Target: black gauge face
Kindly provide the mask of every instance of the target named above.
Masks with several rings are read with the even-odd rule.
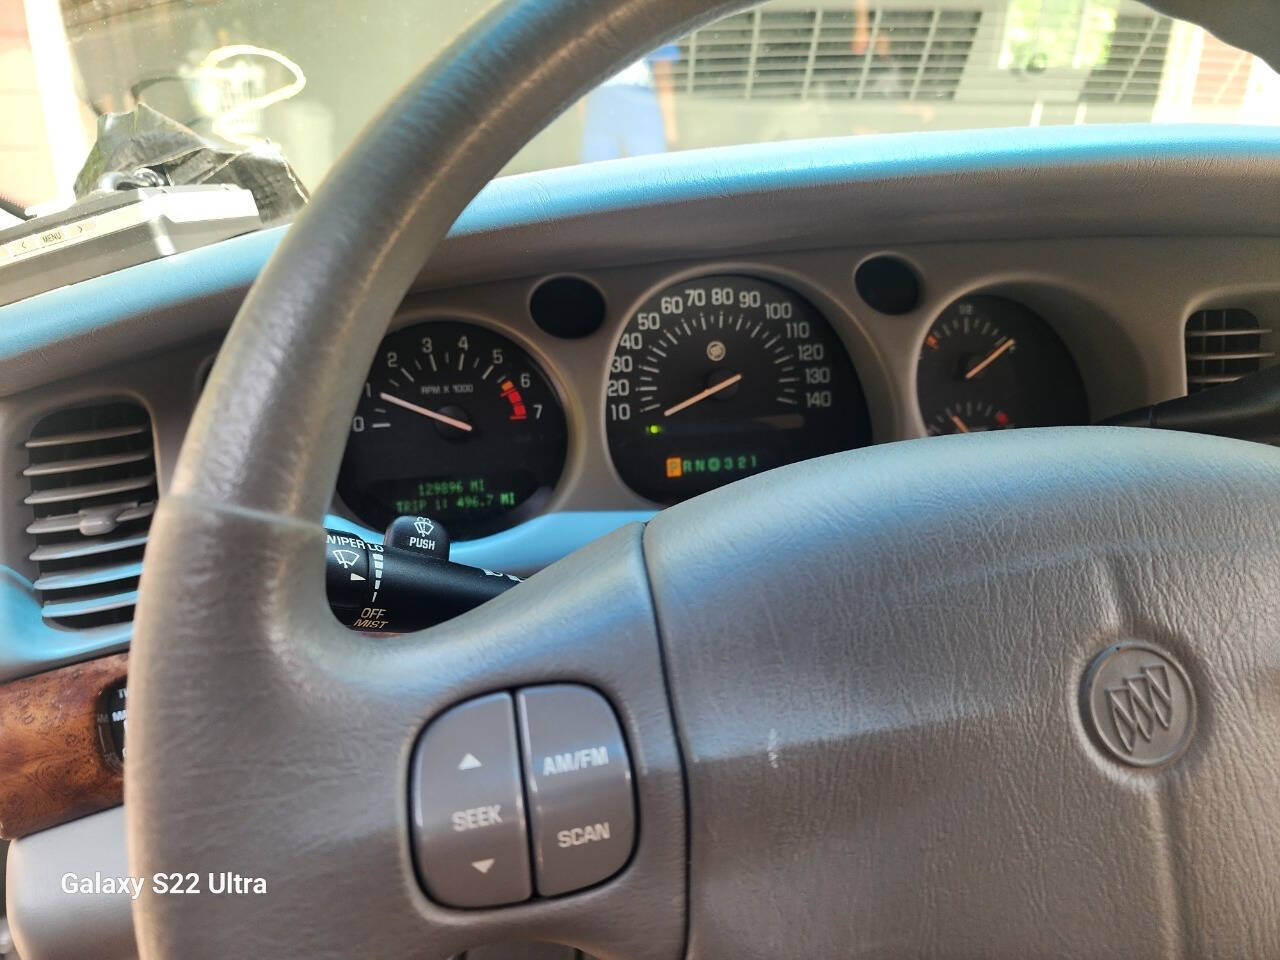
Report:
[[[527,353],[504,337],[481,327],[457,322],[427,322],[398,331],[382,341],[354,418],[337,488],[342,499],[363,521],[381,530],[398,514],[425,514],[442,522],[456,540],[480,536],[511,526],[535,512],[548,499],[563,470],[567,441],[565,416],[550,383]]]
[[[1089,411],[1084,387],[1076,364],[1063,342],[1041,317],[1014,301],[994,296],[970,296],[948,306],[926,335],[918,366],[918,397],[925,425],[930,435],[973,432],[1017,427],[1080,424],[1089,422]]]
[[[678,283],[649,299],[628,322],[612,360],[606,400],[606,428],[612,459],[623,480],[639,494],[659,503],[672,503],[766,469],[862,445],[870,441],[869,421],[861,388],[845,348],[824,318],[801,297],[775,284],[739,276],[712,276]]]

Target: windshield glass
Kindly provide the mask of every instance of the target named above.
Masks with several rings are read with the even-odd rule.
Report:
[[[1167,17],[1131,0],[773,0],[688,34],[628,66],[548,127],[507,166],[508,173],[670,150],[794,138],[964,128],[1147,122],[1280,123],[1280,80],[1265,64],[1191,25]],[[283,153],[304,185],[311,190],[371,116],[413,72],[491,5],[487,0],[373,0],[322,4],[299,0],[0,0],[0,195],[16,206],[67,203],[103,116],[147,105],[207,138]]]

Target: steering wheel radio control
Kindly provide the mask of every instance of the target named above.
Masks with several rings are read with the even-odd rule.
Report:
[[[492,906],[523,901],[531,895],[526,825],[512,696],[504,692],[471,700],[448,711],[430,724],[417,745],[411,777],[411,810],[415,852],[421,881],[434,899],[451,906],[470,907]]]
[[[531,817],[531,830],[537,888],[542,896],[552,896],[595,884],[619,871],[629,858],[634,838],[634,808],[631,775],[625,744],[611,707],[599,693],[583,686],[560,684],[525,688],[516,696],[522,739],[525,782]]]
[[[490,907],[522,901],[533,896],[533,877],[540,896],[554,896],[593,885],[617,873],[630,857],[635,835],[635,810],[628,753],[613,709],[599,693],[581,685],[553,684],[497,693],[467,701],[437,717],[427,727],[415,748],[410,779],[413,851],[421,884],[431,898],[452,907]]]

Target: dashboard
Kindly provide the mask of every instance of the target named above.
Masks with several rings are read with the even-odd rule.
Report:
[[[664,506],[780,464],[841,450],[916,440],[926,452],[930,435],[1089,422],[1217,382],[1274,360],[1280,307],[1280,138],[1272,128],[1110,128],[1098,126],[791,142],[618,161],[499,179],[477,196],[404,296],[374,355],[351,360],[367,374],[324,525],[374,542],[391,515],[422,511],[447,524],[454,539],[451,558],[475,566],[529,575],[627,522],[648,519]],[[180,449],[237,308],[285,232],[279,227],[176,254],[0,307],[0,682],[32,678],[65,664],[123,672],[151,513],[170,486]],[[34,835],[37,862],[80,866],[84,851],[116,845],[125,872],[119,809]],[[115,685],[88,695],[95,726],[81,746],[101,757],[128,694]],[[92,924],[48,924],[49,935],[133,943],[129,912],[100,910]],[[64,897],[35,897],[32,915],[64,917]],[[296,362],[265,342],[263,355],[277,364]]]
[[[524,301],[482,310],[468,296],[452,308],[409,307],[381,343],[354,417],[336,492],[350,519],[380,530],[399,514],[430,514],[463,540],[514,527],[595,483],[611,506],[661,507],[778,466],[874,443],[865,377],[875,398],[905,401],[905,425],[874,404],[881,439],[1090,422],[1090,402],[1079,365],[1058,327],[1090,358],[1134,349],[1118,325],[1082,338],[1066,303],[1051,303],[1052,323],[1012,292],[965,292],[936,312],[906,321],[922,301],[921,268],[896,254],[877,254],[846,265],[848,291],[837,299],[807,271],[783,270],[765,263],[702,266],[653,277],[607,324],[610,300],[593,278],[570,274],[537,279]],[[907,383],[891,382],[870,341],[879,324],[912,330],[915,364]],[[591,339],[592,351],[581,346],[582,370],[562,362],[575,341]],[[1107,379],[1096,377],[1100,404],[1115,406]],[[592,470],[567,472],[571,448]],[[602,277],[600,284],[615,292],[629,277]]]
[[[1225,295],[1203,269],[1243,241],[1148,238],[1095,238],[1005,242],[909,244],[812,250],[560,272],[421,293],[406,300],[377,353],[353,422],[332,511],[363,529],[378,531],[397,513],[426,513],[438,518],[463,542],[523,528],[531,519],[604,511],[640,516],[749,474],[826,453],[935,434],[1087,422],[1186,392],[1183,324],[1197,309],[1246,303],[1265,319],[1274,315],[1275,303],[1252,287]],[[1274,261],[1274,245],[1262,242],[1257,252]],[[1142,276],[1117,266],[1142,261]]]
[[[1123,133],[1083,128],[1011,132],[994,144],[963,134],[776,144],[621,161],[497,180],[477,198],[405,298],[378,349],[354,415],[327,525],[372,538],[398,513],[425,513],[446,524],[461,562],[528,574],[621,524],[746,475],[822,454],[937,434],[1087,422],[1187,392],[1187,319],[1205,311],[1244,311],[1257,320],[1260,357],[1280,316],[1280,191],[1257,191],[1280,167],[1280,141],[1272,131],[1146,130]],[[0,307],[0,562],[0,620],[11,640],[0,653],[0,672],[9,677],[128,644],[128,618],[77,631],[41,615],[24,475],[32,431],[54,412],[109,399],[136,401],[152,419],[155,486],[162,496],[195,405],[240,299],[283,232],[279,228],[227,241]]]

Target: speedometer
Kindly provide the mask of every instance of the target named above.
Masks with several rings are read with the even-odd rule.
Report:
[[[628,322],[611,362],[606,401],[606,427],[611,456],[620,476],[637,493],[659,503],[672,503],[776,466],[864,445],[870,441],[869,419],[862,391],[846,349],[823,316],[803,298],[779,285],[754,278],[724,275],[689,280],[665,289],[645,302]]]
[[[550,383],[528,354],[505,337],[476,325],[450,321],[432,321],[394,332],[382,342],[355,415],[338,483],[339,495],[360,519],[381,529],[398,514],[426,514],[440,521],[458,538],[481,536],[508,527],[536,511],[549,497],[563,470],[567,443],[566,418]]]

